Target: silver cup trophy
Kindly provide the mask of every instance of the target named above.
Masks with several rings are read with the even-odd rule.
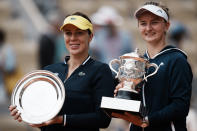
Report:
[[[147,78],[156,74],[159,68],[155,63],[149,63],[149,61],[140,55],[139,51],[137,48],[134,52],[128,53],[123,55],[119,57],[119,61],[118,59],[114,59],[110,61],[109,65],[111,70],[116,74],[116,78],[122,83],[123,83],[123,88],[120,88],[117,93],[116,97],[112,98],[108,97],[102,97],[101,106],[101,108],[108,109],[109,109],[113,111],[119,110],[117,111],[125,111],[138,112],[140,111],[141,101],[141,94],[139,93],[141,90],[145,81],[147,81]],[[146,70],[151,67],[155,68],[154,72],[146,76]],[[117,64],[115,65],[119,64],[117,70],[113,68],[113,65]]]

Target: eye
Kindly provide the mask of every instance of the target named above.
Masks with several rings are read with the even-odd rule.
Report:
[[[73,33],[69,31],[65,31],[65,35],[67,36],[71,36],[72,34]]]
[[[76,34],[78,36],[80,36],[84,34],[84,32],[82,31],[77,31]]]
[[[142,26],[146,26],[148,24],[145,22],[140,22],[139,24]]]
[[[160,21],[152,21],[151,23],[152,25],[156,25],[160,23]]]

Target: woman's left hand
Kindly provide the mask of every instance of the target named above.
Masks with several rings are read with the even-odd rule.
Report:
[[[39,124],[28,124],[32,127],[37,127],[37,128],[50,125],[55,124],[61,124],[63,121],[63,116],[56,116],[56,117],[46,122]]]
[[[114,91],[114,96],[116,96],[119,89],[122,88],[123,88],[123,83],[119,83],[116,87]]]

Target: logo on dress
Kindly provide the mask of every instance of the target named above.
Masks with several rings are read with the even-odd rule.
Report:
[[[83,72],[79,72],[78,75],[80,76],[84,76],[87,75]]]

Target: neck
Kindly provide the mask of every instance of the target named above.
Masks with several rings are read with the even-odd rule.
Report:
[[[77,68],[78,67],[87,59],[88,55],[88,54],[84,55],[78,56],[71,55],[69,60],[68,63],[69,67],[72,68]]]
[[[161,41],[158,43],[159,42],[155,43],[148,43],[147,46],[147,50],[150,57],[151,58],[152,58],[157,54],[166,46],[166,42],[165,41]]]

